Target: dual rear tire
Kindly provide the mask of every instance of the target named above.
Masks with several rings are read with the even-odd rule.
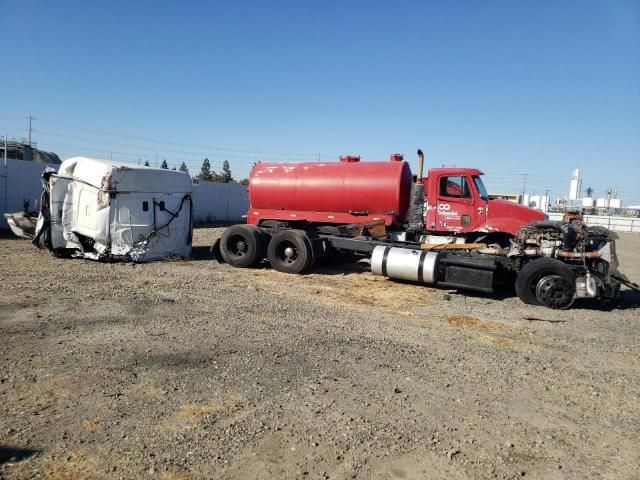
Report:
[[[267,252],[267,257],[272,267],[276,270],[287,273],[303,273],[309,269],[313,263],[314,258],[313,253],[312,243],[304,231],[287,229],[276,233],[271,239],[268,245]]]
[[[227,263],[238,268],[247,268],[255,266],[267,257],[272,267],[276,270],[288,273],[302,273],[309,269],[314,261],[312,242],[303,230],[288,229],[279,231],[271,237],[262,229],[253,225],[235,225],[227,228],[220,240],[219,247],[221,258]]]
[[[238,268],[248,268],[256,265],[264,258],[266,249],[266,237],[264,233],[254,225],[235,225],[226,229],[220,240],[219,246],[222,259],[227,263]]]

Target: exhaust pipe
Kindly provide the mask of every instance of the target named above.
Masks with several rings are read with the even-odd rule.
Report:
[[[424,157],[423,153],[421,149],[418,149],[417,153],[418,157],[418,165],[417,178],[417,182],[421,182],[422,180],[423,175]]]
[[[424,204],[425,200],[424,195],[424,185],[422,182],[424,158],[423,152],[418,148],[418,169],[415,183],[412,185],[409,209],[407,217],[409,225],[407,231],[412,232],[419,232],[424,230]]]

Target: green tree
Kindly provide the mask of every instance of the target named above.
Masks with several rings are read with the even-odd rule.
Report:
[[[592,187],[588,187],[586,190],[586,196],[590,198],[591,198],[591,197],[593,193],[593,189]]]
[[[149,167],[150,167],[150,165],[148,161],[145,161],[144,166]]]
[[[249,183],[249,179],[247,178],[245,178],[239,181],[239,183],[243,185],[248,185]]]
[[[182,172],[189,173],[189,171],[187,167],[185,162],[183,161],[179,169]]]
[[[167,159],[164,159],[161,165],[161,168],[164,169],[168,169],[168,164],[166,160]]]
[[[208,181],[212,181],[214,173],[211,170],[211,166],[209,161],[208,158],[205,158],[201,167],[201,171],[198,177],[201,180]]]
[[[233,181],[233,179],[229,163],[227,160],[224,160],[222,168],[221,179],[220,178],[221,183],[229,183]]]

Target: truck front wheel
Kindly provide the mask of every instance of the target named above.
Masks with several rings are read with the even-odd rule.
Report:
[[[242,268],[250,267],[255,265],[264,258],[265,251],[264,244],[265,242],[263,233],[256,227],[252,225],[235,225],[226,229],[220,241],[219,247],[221,255],[225,262],[235,267]]]
[[[517,275],[515,285],[517,296],[525,303],[535,305],[542,305],[556,309],[564,309],[570,307],[575,297],[575,275],[571,268],[558,259],[542,257],[527,263]]]
[[[269,261],[274,269],[286,273],[302,273],[308,269],[313,262],[313,255],[311,243],[304,231],[298,230],[284,230],[275,234],[271,239],[268,246],[267,255]]]

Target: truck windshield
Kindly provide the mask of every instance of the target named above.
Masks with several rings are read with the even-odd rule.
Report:
[[[477,190],[481,198],[485,200],[488,200],[488,194],[484,185],[480,177],[481,176],[474,176],[473,179]]]

